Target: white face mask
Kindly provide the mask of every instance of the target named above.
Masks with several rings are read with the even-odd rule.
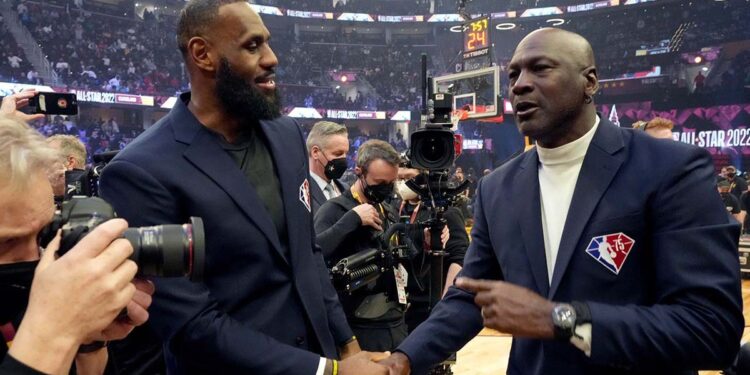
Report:
[[[418,199],[418,194],[412,190],[407,186],[405,181],[399,179],[396,183],[396,189],[399,196],[405,201]]]

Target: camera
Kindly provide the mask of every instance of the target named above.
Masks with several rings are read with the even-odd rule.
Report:
[[[204,275],[205,259],[205,237],[202,219],[191,216],[189,224],[175,225],[160,225],[127,229],[122,236],[131,243],[134,251],[130,258],[139,266],[139,276],[168,277],[181,277],[186,276],[192,281],[201,281]],[[63,202],[61,211],[55,215],[52,221],[39,233],[39,244],[45,248],[61,228],[62,238],[58,252],[61,256],[74,247],[80,240],[97,226],[116,217],[114,208],[99,197],[77,197]]]
[[[449,169],[452,165],[456,155],[454,134],[450,129],[452,125],[451,119],[453,95],[446,93],[431,94],[427,102],[427,114],[429,122],[424,124],[423,128],[412,133],[409,151],[411,164],[413,168],[432,171],[445,170]]]
[[[91,167],[84,169],[86,170],[76,169],[70,170],[65,172],[65,183],[66,187],[63,199],[68,200],[75,196],[98,196],[98,184],[102,169],[116,156],[119,151],[110,151],[93,155],[92,159],[93,163]]]

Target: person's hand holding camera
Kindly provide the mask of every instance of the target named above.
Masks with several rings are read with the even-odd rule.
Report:
[[[9,352],[16,359],[25,363],[34,363],[37,370],[47,373],[65,373],[81,344],[97,341],[122,339],[137,325],[144,323],[148,317],[146,309],[150,304],[153,287],[149,282],[137,281],[138,287],[132,283],[138,266],[128,258],[134,250],[128,241],[120,238],[128,225],[123,219],[113,219],[98,226],[63,256],[55,261],[55,254],[60,244],[60,234],[51,242],[42,256],[35,272],[27,309]],[[128,318],[114,320],[127,306]]]
[[[44,114],[26,114],[18,110],[29,105],[29,100],[37,94],[36,90],[32,89],[29,89],[10,95],[4,97],[0,106],[0,115],[4,115],[27,123],[33,121],[44,118]]]
[[[367,203],[361,204],[351,209],[356,212],[360,218],[363,226],[369,226],[379,231],[382,231],[382,221],[378,212],[373,205]]]

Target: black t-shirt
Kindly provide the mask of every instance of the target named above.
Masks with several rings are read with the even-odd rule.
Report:
[[[219,136],[220,143],[241,169],[249,182],[255,189],[272,219],[282,244],[288,243],[287,228],[281,191],[281,187],[272,156],[268,148],[268,142],[258,125],[252,125],[232,145]]]
[[[740,198],[743,193],[747,191],[748,185],[746,181],[741,177],[735,177],[730,183],[730,191],[737,199],[741,199]]]
[[[740,203],[738,199],[734,195],[730,193],[722,193],[721,196],[728,213],[735,214],[740,213]]]

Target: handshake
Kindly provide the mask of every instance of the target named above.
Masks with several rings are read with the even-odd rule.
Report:
[[[372,352],[362,351],[348,353],[345,351],[342,352],[342,359],[338,364],[338,371],[332,372],[341,375],[408,375],[410,372],[410,365],[408,357],[404,354],[399,352],[391,353]]]

